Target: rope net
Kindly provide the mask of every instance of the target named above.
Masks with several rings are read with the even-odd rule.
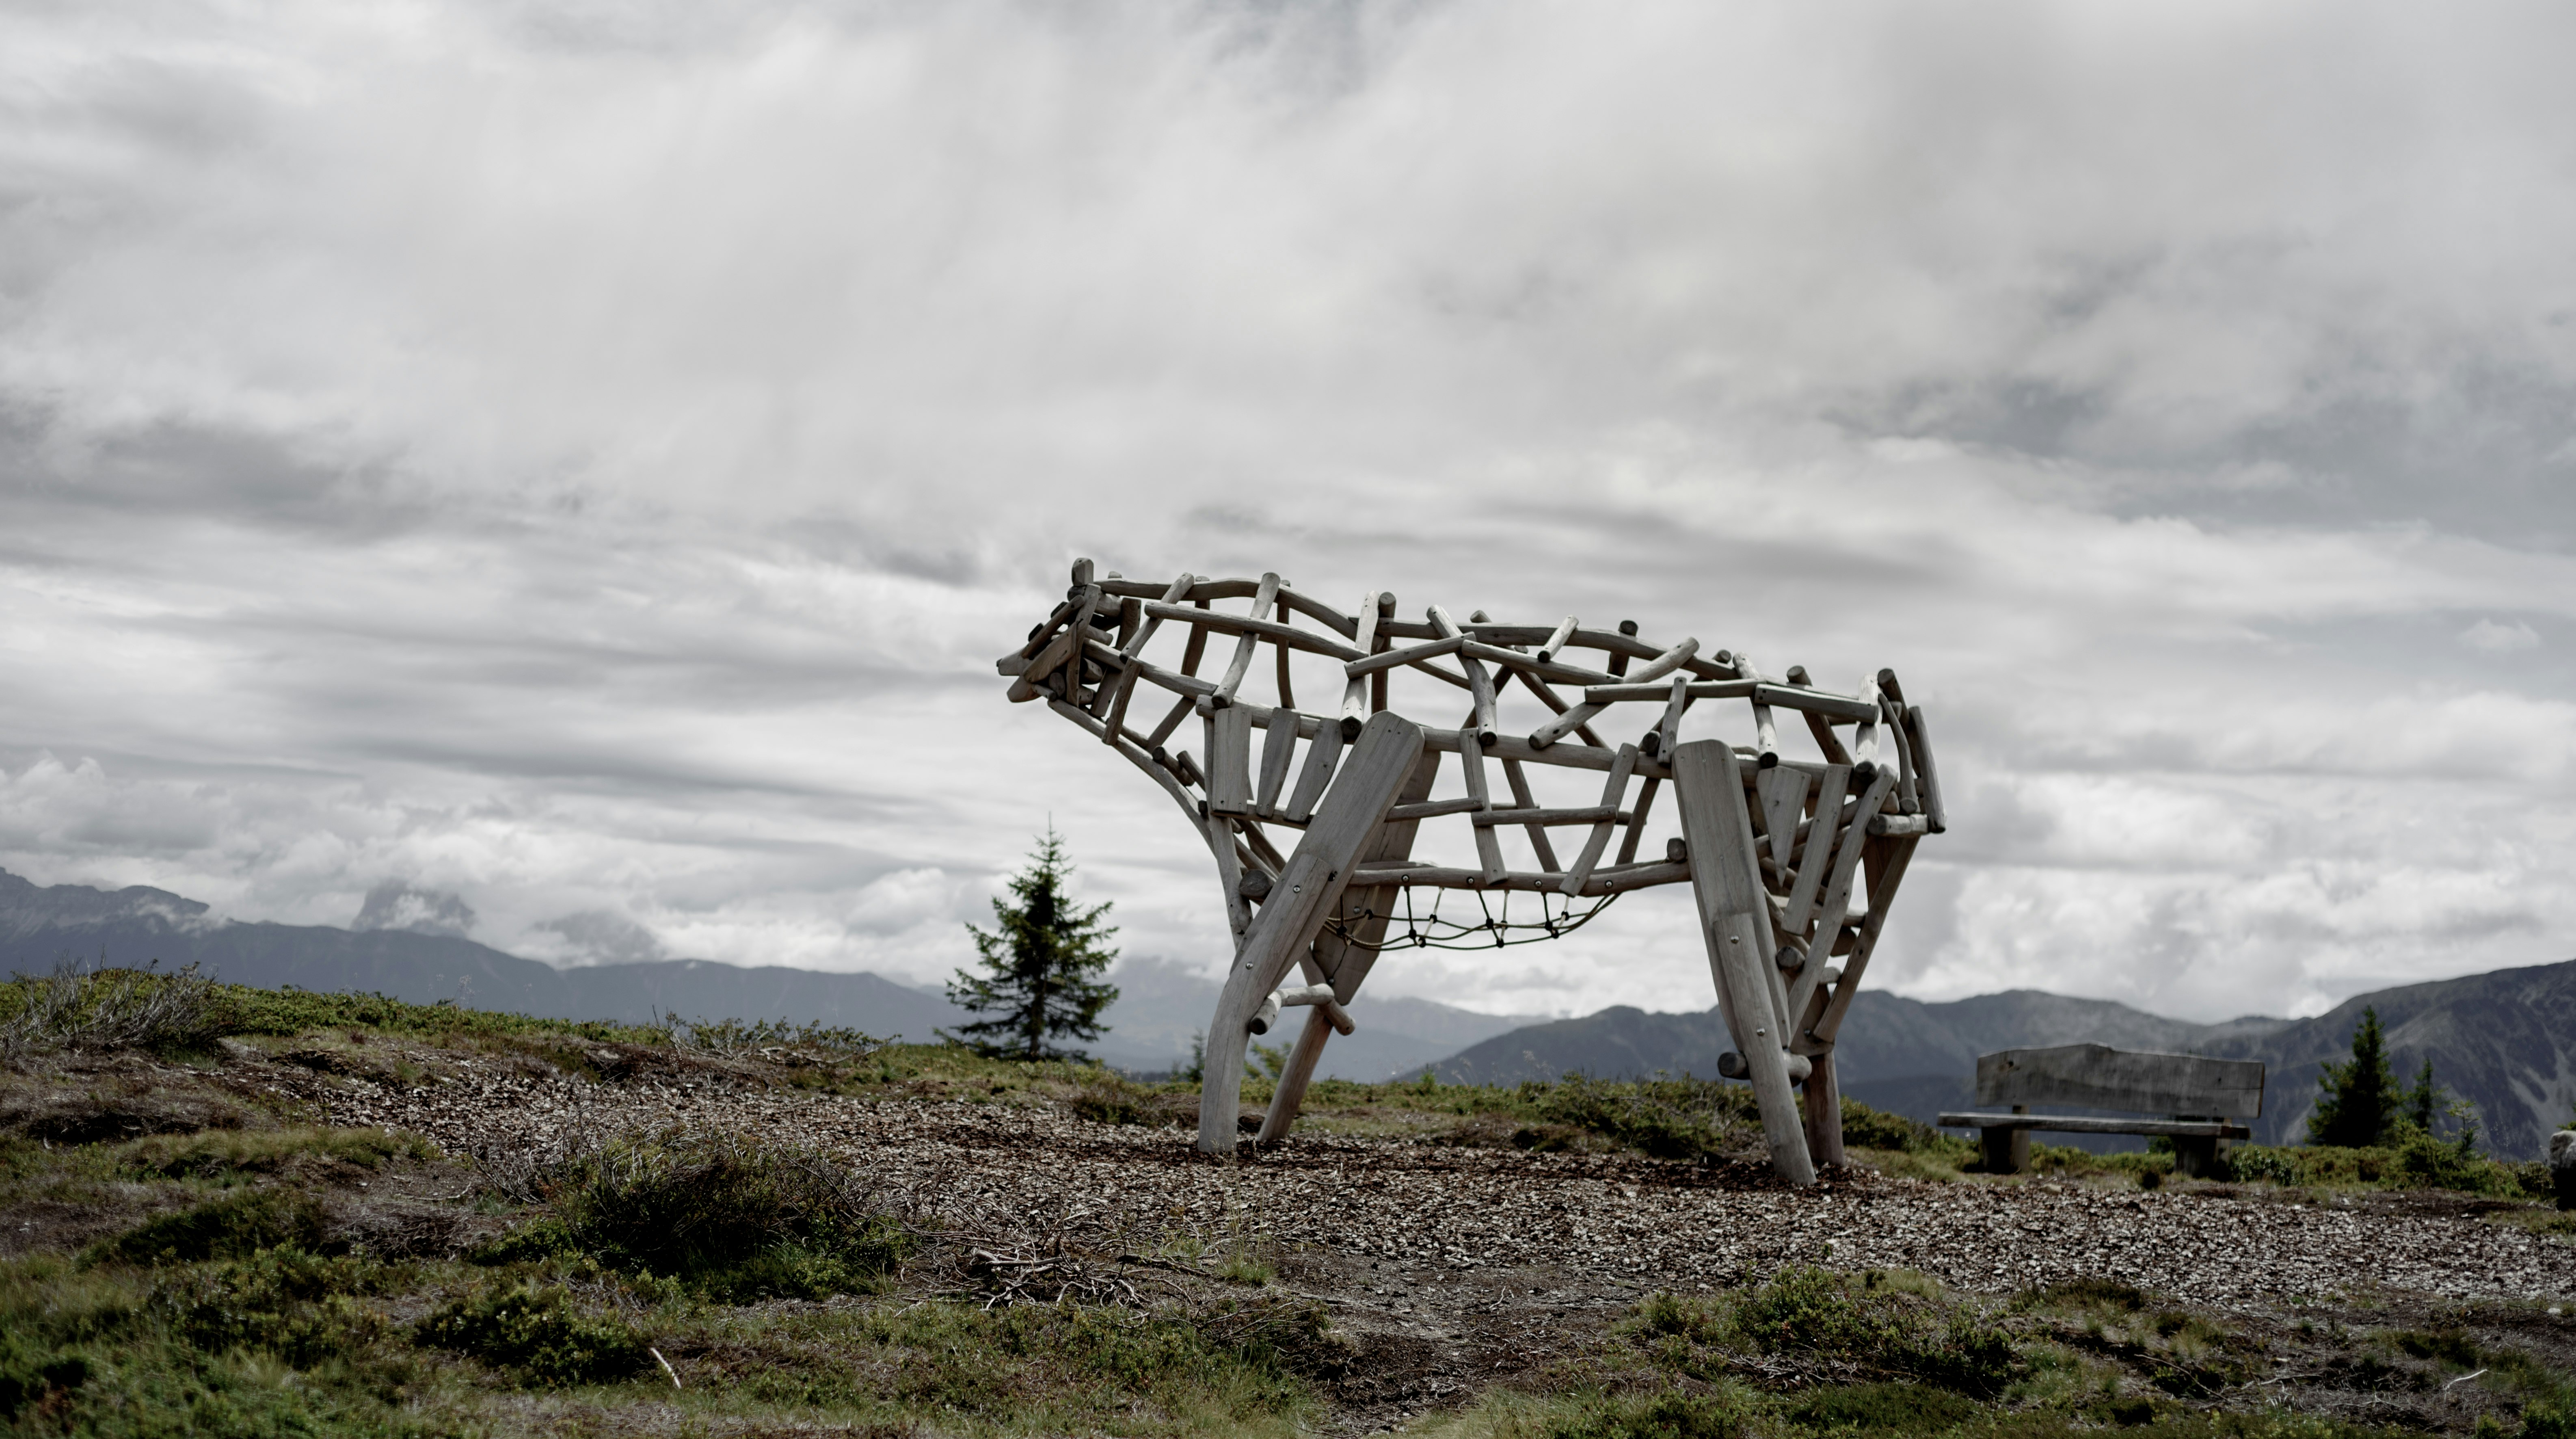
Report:
[[[1499,915],[1485,890],[1440,889],[1428,915],[1416,915],[1411,886],[1401,888],[1402,915],[1362,910],[1355,926],[1364,928],[1370,920],[1382,918],[1388,922],[1389,934],[1374,944],[1363,940],[1354,932],[1354,923],[1337,918],[1327,921],[1326,929],[1354,948],[1375,952],[1398,948],[1435,948],[1447,950],[1473,950],[1549,941],[1578,930],[1620,898],[1619,892],[1603,896],[1578,909],[1573,897],[1563,897],[1562,911],[1552,903],[1561,897],[1546,891],[1537,892],[1540,914],[1537,920],[1511,918],[1513,890],[1502,890]],[[1471,894],[1477,901],[1481,917],[1471,922],[1443,918],[1440,907],[1452,894]],[[1399,921],[1405,926],[1401,934],[1392,932]]]

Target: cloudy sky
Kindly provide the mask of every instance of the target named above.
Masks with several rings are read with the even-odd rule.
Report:
[[[0,16],[0,866],[40,882],[154,883],[240,918],[342,924],[389,878],[463,895],[485,942],[569,963],[663,953],[933,978],[966,956],[970,919],[1051,815],[1136,954],[1220,967],[1225,933],[1207,853],[1146,781],[1038,707],[1005,705],[991,665],[1060,594],[1073,555],[1134,575],[1278,573],[1348,607],[1370,588],[1509,618],[1626,618],[1840,682],[1892,665],[1937,726],[1954,830],[1922,851],[1874,978],[1926,999],[2034,985],[2195,1017],[2313,1011],[2363,988],[2576,956],[2576,86],[2576,10],[2546,5],[1206,4],[174,3],[34,0]],[[1374,984],[1501,1011],[1706,1007],[1709,981],[1677,891],[1635,896],[1576,939],[1501,953],[1393,955]]]

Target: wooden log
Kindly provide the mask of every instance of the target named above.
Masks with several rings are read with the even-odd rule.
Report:
[[[1200,634],[1214,633],[1238,636],[1237,656],[1247,671],[1250,661],[1249,647],[1268,641],[1345,662],[1366,657],[1347,643],[1293,625],[1259,618],[1182,606],[1147,603],[1145,613],[1194,625]],[[1238,686],[1243,675],[1235,675]]]
[[[1027,667],[1014,680],[1007,694],[1014,703],[1036,698],[1038,684],[1051,676],[1059,668],[1083,654],[1083,647],[1089,638],[1089,619],[1103,595],[1097,586],[1078,587],[1069,624],[1032,657]]]
[[[1616,825],[1615,820],[1598,821],[1579,853],[1574,867],[1565,874],[1562,891],[1570,897],[1581,894],[1598,864]],[[1604,787],[1602,804],[1615,814],[1622,799],[1638,758],[1635,746],[1623,745],[1617,752]]]
[[[1459,652],[1462,656],[1491,663],[1519,674],[1566,683],[1590,686],[1609,682],[1609,676],[1602,672],[1557,661],[1541,662],[1527,653],[1471,639],[1462,644]]]
[[[1744,1055],[1776,1172],[1795,1187],[1811,1186],[1816,1178],[1790,1082],[1784,1018],[1773,1012],[1770,919],[1760,884],[1737,759],[1731,747],[1715,740],[1681,745],[1674,755],[1674,773],[1689,866],[1714,980],[1735,1018],[1739,1051]]]
[[[1533,810],[1536,806],[1521,760],[1503,759],[1502,766],[1517,809]],[[1525,832],[1543,870],[1553,872],[1561,869],[1544,825],[1532,823],[1525,826]]]
[[[1617,857],[1617,864],[1624,865],[1633,862],[1662,779],[1649,775],[1640,783],[1638,800],[1627,824]]]
[[[1345,741],[1355,738],[1370,711],[1368,682],[1361,676],[1347,676],[1340,716],[1341,738]],[[1386,650],[1385,642],[1376,629],[1380,618],[1377,592],[1364,597],[1354,633],[1354,646],[1366,655],[1373,656]]]
[[[1326,1043],[1337,1028],[1330,1015],[1340,1009],[1336,1004],[1330,1012],[1319,1007],[1309,1013],[1279,1077],[1255,1141],[1265,1146],[1284,1140],[1291,1131]],[[1344,1024],[1339,1031],[1346,1034],[1352,1031]]]
[[[1357,641],[1358,622],[1354,617],[1342,615],[1324,602],[1283,583],[1276,596],[1277,605],[1282,610],[1304,614],[1328,626],[1343,637]],[[1365,643],[1360,641],[1360,647],[1366,649]]]
[[[1519,680],[1523,686],[1555,714],[1562,716],[1570,707],[1564,700],[1557,696],[1544,680],[1528,670],[1516,669],[1509,672]],[[1611,748],[1587,725],[1578,724],[1572,732],[1579,736],[1587,746],[1606,749]]]
[[[1918,839],[1897,838],[1872,840],[1864,855],[1864,863],[1875,863],[1869,875],[1870,914],[1856,934],[1853,947],[1832,990],[1832,998],[1821,1020],[1801,1038],[1830,1048],[1858,989]]]
[[[1264,573],[1248,617],[1222,616],[1225,621],[1241,626],[1233,631],[1238,637],[1237,647],[1212,699],[1219,707],[1230,704],[1247,674],[1252,657],[1265,635],[1251,625],[1282,632],[1266,636],[1281,642],[1289,642],[1287,635],[1304,636],[1304,632],[1287,625],[1274,625],[1266,619],[1276,595],[1280,580],[1275,573]],[[1215,628],[1209,618],[1217,613],[1211,611],[1193,618],[1189,622]],[[1177,615],[1189,617],[1192,611],[1176,610]],[[1316,638],[1315,643],[1330,643]]]
[[[1840,1097],[1833,1056],[1828,1052],[1811,1057],[1811,1068],[1802,1090],[1804,1126],[1810,1155],[1819,1166],[1841,1166],[1847,1163],[1841,1123]]]
[[[1273,646],[1276,663],[1275,685],[1280,708],[1295,710],[1290,665],[1291,646],[1282,644]]]
[[[1448,637],[1398,649],[1391,649],[1346,662],[1345,674],[1355,680],[1391,668],[1418,663],[1424,660],[1457,653],[1468,642],[1464,634],[1453,634]]]
[[[1228,975],[1206,1043],[1198,1147],[1218,1155],[1234,1150],[1246,1038],[1243,1023],[1312,943],[1324,920],[1334,914],[1353,868],[1413,772],[1422,751],[1422,731],[1399,715],[1379,714],[1367,723],[1257,918],[1252,921]]]
[[[1647,754],[1659,757],[1669,757],[1677,746],[1680,721],[1690,702],[1688,677],[1676,675],[1671,682],[1665,709],[1655,730],[1641,747]]]
[[[1873,837],[1919,836],[1929,832],[1928,820],[1922,815],[1894,815],[1882,813],[1870,816],[1867,825],[1867,832]]]
[[[1208,761],[1208,804],[1212,813],[1223,815],[1247,814],[1251,811],[1253,797],[1249,767],[1251,714],[1242,707],[1228,707],[1205,714]]]
[[[1878,718],[1882,703],[1874,677],[1864,685],[1863,697],[1869,703],[1869,714],[1859,720],[1851,747],[1856,784],[1869,786],[1879,770],[1878,737]]]
[[[1776,767],[1780,759],[1775,722],[1771,705],[1763,697],[1764,684],[1757,683],[1752,697],[1756,732],[1757,765],[1761,770],[1768,771]],[[1740,678],[1759,682],[1765,679],[1749,656],[1741,652],[1735,652],[1732,657]]]
[[[1403,887],[1564,893],[1564,875],[1537,871],[1506,871],[1499,879],[1487,880],[1484,870],[1410,863],[1403,865],[1369,865],[1355,872],[1354,883]],[[1581,897],[1593,897],[1690,880],[1691,874],[1685,859],[1597,868],[1581,888]]]
[[[1542,664],[1552,661],[1570,640],[1578,625],[1577,617],[1568,614],[1535,651],[1535,658]]]
[[[1275,816],[1278,801],[1285,784],[1297,741],[1298,713],[1284,706],[1271,712],[1265,722],[1259,787],[1254,804],[1254,812],[1265,819]]]
[[[1487,807],[1484,798],[1470,795],[1466,797],[1397,805],[1387,816],[1390,821],[1417,821],[1423,819],[1480,811]]]
[[[1210,631],[1203,626],[1193,625],[1185,645],[1183,659],[1179,673],[1186,676],[1195,676],[1204,655]],[[1193,601],[1193,607],[1203,612],[1209,609],[1209,601],[1203,597]],[[1149,618],[1152,612],[1149,606],[1148,610]],[[1193,589],[1198,587],[1194,582]]]
[[[1383,821],[1340,901],[1335,922],[1316,938],[1310,961],[1319,977],[1334,986],[1338,1002],[1348,1004],[1373,966],[1384,939],[1401,886],[1393,883],[1363,884],[1357,879],[1358,870],[1373,866],[1401,867],[1406,863],[1418,831],[1418,821]],[[1440,766],[1439,754],[1425,750],[1398,796],[1398,805],[1420,802],[1435,784]]]
[[[1946,832],[1946,818],[1935,766],[1921,706],[1908,707],[1905,713],[1905,726],[1911,739],[1921,792],[1922,805],[1928,833],[1938,834]]]
[[[1461,641],[1461,662],[1474,703],[1473,726],[1479,747],[1490,749],[1496,741],[1495,715],[1496,695],[1491,677],[1481,661],[1462,654],[1468,646],[1466,634],[1440,605],[1429,606],[1426,615],[1444,639],[1455,637]]]
[[[1811,938],[1802,922],[1791,929],[1791,937],[1805,940],[1810,970],[1821,972],[1823,960],[1830,955],[1838,939],[1853,881],[1869,839],[1865,818],[1893,786],[1893,775],[1882,772],[1864,793],[1852,823],[1843,831],[1817,912],[1824,918]],[[1787,1000],[1791,1014],[1803,1012],[1807,993],[1816,985],[1815,975],[1802,971]],[[1804,917],[1792,913],[1786,917],[1797,921]]]
[[[1629,817],[1614,806],[1547,808],[1496,807],[1473,814],[1471,823],[1480,828],[1519,825],[1533,826],[1616,825],[1625,823]]]
[[[1468,797],[1479,802],[1479,809],[1490,809],[1491,801],[1484,768],[1485,750],[1471,730],[1462,729],[1458,734],[1458,750],[1462,759],[1462,777]],[[1489,827],[1477,827],[1474,831],[1475,844],[1484,873],[1489,880],[1497,879],[1506,872],[1498,841]]]
[[[1897,812],[1906,815],[1919,815],[1921,808],[1915,776],[1911,742],[1904,723],[1905,709],[1895,674],[1891,669],[1882,669],[1877,676],[1883,701],[1886,736],[1895,752],[1898,766],[1898,785],[1895,795]]]
[[[1729,679],[1715,681],[1691,680],[1687,689],[1692,700],[1740,698],[1754,700],[1758,706],[1778,706],[1850,723],[1878,712],[1863,699],[1753,680]],[[1584,692],[1586,705],[1659,700],[1669,695],[1667,684],[1627,681],[1587,686]]]
[[[1827,763],[1848,767],[1852,759],[1826,717],[1813,711],[1801,710],[1801,714]],[[1788,684],[1794,688],[1811,688],[1808,675],[1803,666],[1792,666],[1787,673]]]
[[[1345,738],[1344,727],[1351,722],[1346,714],[1341,724],[1322,724],[1308,749],[1306,761],[1282,816],[1287,822],[1301,826],[1307,823],[1329,782]]]
[[[1528,740],[1534,748],[1545,749],[1597,715],[1607,705],[1593,703],[1587,689],[1587,700],[1531,734]],[[1698,640],[1687,637],[1658,656],[1629,678],[1635,683],[1642,684],[1660,679],[1682,666],[1697,652]],[[1644,697],[1660,697],[1661,689],[1657,687],[1655,693]]]
[[[1152,732],[1146,737],[1145,748],[1150,751],[1161,748],[1183,719],[1195,710],[1193,697],[1184,694],[1174,704]]]

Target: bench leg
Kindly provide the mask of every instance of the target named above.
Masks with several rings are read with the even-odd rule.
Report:
[[[2179,1175],[2189,1178],[2208,1178],[2216,1172],[2219,1141],[2216,1137],[2177,1136],[2172,1141],[2176,1161],[2175,1170]]]
[[[2030,1131],[2022,1128],[1981,1128],[1979,1132],[1984,1170],[1991,1174],[2012,1174],[2026,1172],[2030,1165]]]

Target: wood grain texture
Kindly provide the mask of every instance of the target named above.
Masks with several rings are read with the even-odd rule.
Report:
[[[1311,945],[1326,916],[1332,914],[1358,860],[1412,773],[1422,750],[1422,730],[1391,712],[1368,721],[1261,910],[1248,928],[1229,973],[1207,1036],[1198,1146],[1208,1154],[1233,1151],[1246,1041],[1244,1022]]]
[[[2005,1051],[1979,1056],[1975,1092],[1977,1104],[2054,1104],[2174,1115],[2260,1117],[2266,1068],[2258,1061],[2118,1050],[2094,1043]]]

